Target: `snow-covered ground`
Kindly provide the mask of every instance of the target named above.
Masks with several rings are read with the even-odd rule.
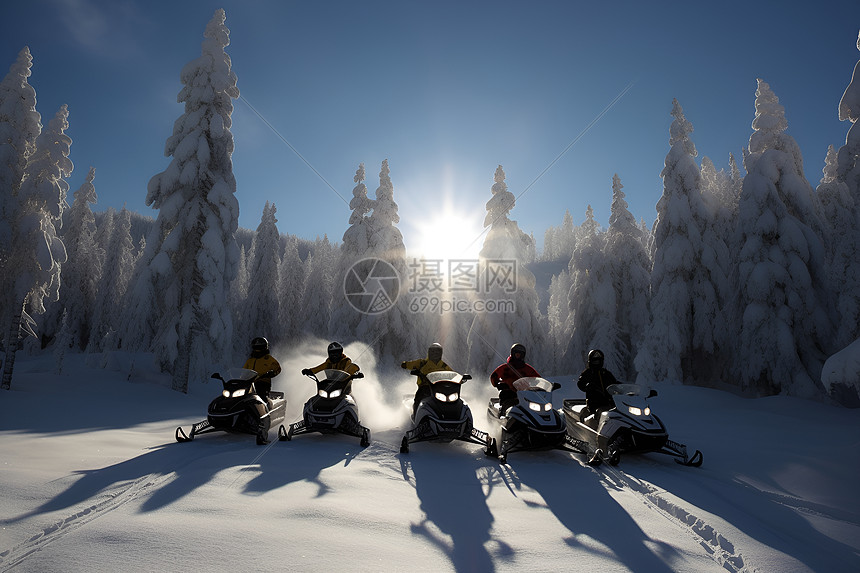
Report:
[[[374,440],[366,450],[346,436],[306,435],[257,447],[252,436],[211,433],[184,445],[174,442],[174,429],[203,419],[207,403],[221,388],[214,382],[194,385],[189,396],[171,391],[137,359],[134,373],[87,368],[81,355],[66,356],[63,375],[55,375],[52,359],[19,357],[11,391],[0,393],[0,571],[35,572],[270,570],[315,571],[661,571],[860,572],[860,411],[787,397],[747,399],[711,389],[662,385],[652,405],[675,439],[705,453],[702,468],[685,468],[662,456],[626,456],[619,466],[591,468],[575,455],[560,451],[510,454],[507,467],[485,457],[478,445],[417,443],[407,455],[398,452],[407,417],[398,397],[408,387],[395,380],[378,381],[370,367],[354,391]],[[286,371],[274,383],[289,394],[287,421],[294,421],[313,386],[297,372],[313,360],[285,360]],[[488,385],[478,378],[463,388],[480,429],[489,429],[484,414]],[[568,376],[555,400],[579,394]],[[389,406],[379,397],[394,396]]]

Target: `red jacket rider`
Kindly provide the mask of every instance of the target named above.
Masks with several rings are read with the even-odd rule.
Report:
[[[518,402],[514,382],[520,378],[527,377],[540,377],[539,373],[531,366],[524,361],[526,350],[522,344],[516,343],[511,348],[510,355],[505,363],[496,368],[490,376],[490,380],[493,386],[499,390],[499,401],[502,413],[510,407]]]

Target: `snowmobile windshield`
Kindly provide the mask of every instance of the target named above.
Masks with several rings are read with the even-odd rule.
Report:
[[[321,372],[322,377],[317,377],[321,380],[327,380],[331,382],[336,382],[348,380],[351,376],[350,374],[344,371],[336,369],[326,369]]]
[[[545,379],[537,377],[522,377],[514,382],[514,386],[518,391],[531,390],[542,390],[550,393],[553,389],[553,384]]]
[[[458,374],[457,372],[451,371],[435,371],[437,372],[432,372],[426,375],[429,382],[432,384],[443,381],[448,381],[456,383],[460,383],[462,379],[462,375]]]
[[[253,380],[258,374],[256,371],[242,368],[230,368],[226,373],[225,380],[231,381],[234,380],[246,381]]]
[[[634,384],[613,384],[606,388],[608,392],[613,395],[640,396],[647,397],[651,391],[651,387]]]

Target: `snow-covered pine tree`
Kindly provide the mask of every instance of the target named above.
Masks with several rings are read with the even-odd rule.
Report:
[[[247,346],[253,337],[266,337],[273,346],[284,340],[282,324],[279,319],[280,311],[280,300],[278,296],[280,257],[280,237],[277,226],[276,206],[266,201],[260,223],[254,236],[248,270],[249,278],[248,291],[243,313],[248,321],[245,342]]]
[[[331,337],[344,341],[356,340],[359,325],[367,318],[346,301],[342,292],[345,278],[350,268],[357,262],[367,257],[370,250],[371,237],[373,226],[368,215],[374,207],[374,201],[367,197],[365,164],[361,162],[354,176],[353,197],[348,205],[352,211],[349,221],[350,225],[343,235],[343,241],[337,253],[337,260],[334,282],[335,295],[332,304],[331,322],[329,329]],[[383,201],[393,200],[383,193]]]
[[[620,179],[616,173],[612,181],[613,196],[608,230],[606,234],[605,256],[609,264],[613,288],[616,296],[616,314],[614,318],[619,330],[619,347],[603,349],[605,353],[611,352],[617,355],[617,361],[622,367],[613,373],[621,379],[633,380],[634,376],[633,360],[644,339],[649,322],[648,300],[650,288],[651,261],[643,245],[640,230],[633,215],[629,211]]]
[[[492,196],[487,202],[484,226],[489,227],[479,254],[480,271],[484,278],[478,296],[488,309],[512,303],[513,312],[479,312],[475,314],[468,335],[469,369],[475,371],[488,371],[508,358],[511,346],[516,343],[524,344],[528,350],[527,360],[540,372],[544,365],[549,366],[547,339],[541,320],[534,276],[526,267],[531,251],[531,240],[508,215],[515,205],[516,198],[507,188],[505,172],[500,164],[494,172],[494,183],[491,188]]]
[[[200,57],[187,64],[181,72],[182,89],[176,99],[185,104],[185,113],[175,122],[173,134],[166,142],[165,155],[173,158],[167,169],[150,179],[146,203],[160,210],[155,225],[147,241],[148,254],[141,259],[148,264],[148,272],[140,274],[140,279],[152,283],[151,291],[136,293],[150,300],[155,309],[157,322],[152,344],[161,369],[172,374],[174,390],[187,392],[189,377],[204,377],[211,367],[229,359],[233,335],[232,318],[226,303],[230,281],[236,276],[239,253],[235,238],[239,212],[231,159],[234,143],[231,131],[232,99],[239,97],[236,77],[225,49],[229,44],[229,31],[225,24],[225,11],[219,8],[206,27]]]
[[[331,338],[328,328],[330,322],[333,294],[333,270],[335,259],[335,252],[327,236],[315,240],[313,247],[312,254],[309,254],[305,262],[305,281],[302,300],[298,313],[298,322],[300,330],[303,334],[325,339]]]
[[[0,192],[0,257],[10,249],[11,237],[11,222],[17,209],[16,196],[23,179],[28,157],[34,150],[36,138],[41,131],[40,114],[35,110],[36,100],[35,90],[28,84],[28,79],[31,74],[32,60],[28,46],[20,51],[17,58],[0,84]]]
[[[302,298],[304,294],[305,274],[305,266],[299,255],[297,238],[291,236],[287,238],[279,272],[280,280],[279,290],[280,308],[279,319],[282,325],[285,341],[294,340],[300,331],[299,314]]]
[[[860,205],[860,60],[855,66],[852,78],[839,103],[839,121],[849,121],[851,125],[847,134],[845,144],[838,150],[837,166],[837,178],[847,184],[848,188],[854,199],[855,204]],[[860,51],[860,34],[858,34],[857,47]]]
[[[696,148],[689,136],[693,129],[677,100],[673,100],[673,121],[670,127],[670,147],[661,176],[664,182],[663,194],[657,205],[658,214],[655,223],[655,251],[651,279],[651,324],[647,341],[637,354],[635,362],[639,377],[648,380],[685,381],[701,375],[699,371],[702,354],[712,355],[714,351],[712,332],[714,321],[720,310],[720,291],[725,280],[711,274],[713,263],[720,258],[703,239],[711,226],[710,214],[702,197],[700,168],[695,164]]]
[[[548,343],[552,353],[547,362],[555,373],[570,373],[570,369],[564,367],[563,358],[568,342],[566,335],[570,313],[569,296],[572,283],[568,269],[564,268],[559,274],[552,277],[549,289],[549,299],[547,307]]]
[[[95,216],[96,231],[94,235],[94,241],[104,253],[104,258],[101,263],[101,274],[95,290],[96,294],[95,306],[91,321],[91,330],[89,340],[85,352],[89,355],[100,352],[107,347],[112,350],[116,348],[105,346],[105,334],[112,326],[103,322],[108,319],[109,309],[100,308],[99,304],[104,306],[108,300],[116,301],[116,299],[106,299],[103,291],[105,284],[109,282],[109,277],[114,274],[108,268],[110,254],[109,250],[116,225],[117,213],[113,207],[109,207],[100,215]],[[111,344],[115,343],[115,336],[112,336]],[[97,363],[96,359],[92,359],[92,364]]]
[[[573,218],[570,212],[566,209],[558,236],[559,249],[558,260],[569,260],[573,254],[576,244],[576,228],[573,222]]]
[[[569,316],[565,333],[564,362],[568,371],[576,371],[586,363],[587,352],[592,349],[601,349],[605,355],[605,367],[611,371],[620,373],[624,370],[619,327],[616,321],[617,309],[616,294],[613,286],[612,267],[605,253],[606,237],[595,220],[592,206],[587,205],[586,219],[581,226],[582,232],[570,261],[568,269],[571,285],[567,296]]]
[[[58,305],[53,305],[60,310],[59,314],[65,313],[67,333],[73,348],[84,350],[88,344],[96,307],[97,287],[101,277],[104,260],[104,248],[96,243],[95,238],[96,227],[95,217],[90,206],[98,201],[93,181],[95,177],[95,168],[91,167],[84,182],[78,190],[74,192],[74,200],[64,217],[62,237],[69,259],[63,270]]]
[[[559,252],[557,234],[558,236],[558,229],[553,226],[549,226],[545,231],[543,244],[544,246],[541,258],[542,261],[553,261],[557,259]]]
[[[740,327],[736,350],[737,378],[742,387],[765,393],[779,392],[808,397],[822,393],[820,377],[831,328],[826,302],[824,269],[825,258],[823,245],[815,229],[821,229],[812,189],[803,174],[801,153],[794,139],[785,133],[787,125],[783,107],[767,83],[759,79],[755,102],[756,112],[749,148],[744,157],[745,176],[739,205],[738,242],[739,247],[737,307],[733,321]]]
[[[18,193],[24,177],[28,157],[33,153],[36,138],[41,131],[40,114],[35,110],[36,100],[35,90],[28,82],[32,60],[29,50],[26,46],[21,50],[9,71],[0,84],[0,286],[0,298],[11,294],[11,282],[14,277],[9,267],[12,247],[13,224],[18,215]],[[7,335],[5,329],[12,317],[10,311],[18,305],[2,298],[0,306],[0,325],[4,325],[3,336]]]
[[[827,245],[827,263],[829,282],[834,288],[836,296],[836,310],[839,318],[834,347],[838,349],[843,349],[860,336],[860,251],[860,229],[858,229],[858,207],[845,181],[838,179],[837,153],[832,145],[828,148],[823,175],[816,192],[822,206],[822,214],[830,231],[830,240]]]
[[[233,324],[233,352],[237,357],[247,353],[248,343],[248,329],[246,328],[247,318],[244,314],[244,306],[247,296],[249,284],[248,257],[245,245],[243,243],[239,248],[239,256],[236,276],[230,284],[229,303]]]
[[[401,280],[400,295],[391,307],[381,313],[364,315],[356,327],[355,335],[357,339],[367,344],[376,351],[377,356],[383,366],[391,366],[400,362],[403,356],[413,356],[417,350],[416,338],[418,334],[413,325],[413,317],[409,310],[407,297],[402,295],[406,285],[402,282],[406,276],[406,251],[401,232],[396,226],[400,219],[397,205],[394,199],[394,187],[390,177],[389,165],[387,158],[382,163],[372,211],[368,219],[370,230],[369,244],[367,256],[376,258],[386,262],[396,270]],[[342,282],[335,287],[341,289]]]
[[[544,236],[544,248],[540,260],[545,261],[562,261],[568,263],[575,247],[578,228],[574,225],[572,215],[566,209],[561,226],[557,227],[551,226],[546,229]]]
[[[34,151],[28,158],[24,176],[16,197],[14,216],[11,220],[11,245],[4,273],[4,294],[7,298],[11,315],[4,344],[6,353],[1,387],[10,388],[16,350],[22,328],[34,335],[31,328],[33,321],[28,313],[45,313],[44,300],[57,301],[60,283],[60,267],[66,260],[66,250],[56,230],[61,223],[69,186],[65,179],[72,173],[73,165],[69,158],[71,139],[66,135],[68,111],[64,104],[36,139]]]
[[[121,342],[115,334],[120,322],[121,306],[129,286],[137,257],[136,248],[131,236],[131,214],[124,206],[119,213],[113,214],[113,210],[108,211],[101,226],[110,226],[105,252],[105,261],[97,292],[91,340],[92,351],[114,350]],[[114,333],[109,341],[107,335],[112,332]]]

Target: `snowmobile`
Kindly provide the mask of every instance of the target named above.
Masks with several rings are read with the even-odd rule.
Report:
[[[472,414],[468,404],[460,398],[461,385],[472,377],[468,374],[464,375],[451,371],[437,371],[425,375],[431,387],[430,395],[421,400],[412,417],[413,427],[402,438],[400,453],[409,453],[409,444],[424,441],[443,442],[447,443],[456,440],[479,444],[485,447],[485,455],[494,457],[497,455],[496,440],[487,434],[474,428]],[[409,373],[417,376],[421,374],[418,370],[413,370]]]
[[[607,389],[614,401],[615,407],[600,413],[599,417],[587,412],[585,399],[564,399],[563,407],[568,433],[573,438],[584,441],[600,452],[611,465],[616,465],[620,460],[621,453],[642,453],[653,452],[673,456],[676,462],[683,465],[697,467],[701,466],[703,459],[702,453],[697,450],[690,456],[685,445],[669,440],[665,426],[657,416],[652,414],[647,401],[658,393],[649,387],[635,384],[612,384]]]
[[[501,428],[501,441],[498,458],[501,463],[506,463],[508,454],[513,451],[560,449],[589,455],[589,464],[596,465],[602,461],[599,452],[595,452],[585,442],[573,438],[567,434],[565,421],[560,412],[552,408],[552,392],[561,386],[539,377],[524,377],[514,381],[518,402],[503,411],[498,398],[490,398],[487,413],[489,419],[497,423]]]
[[[209,404],[207,419],[193,425],[189,434],[186,435],[181,426],[177,428],[175,435],[177,442],[190,442],[198,435],[218,431],[225,431],[255,434],[257,445],[268,444],[268,436],[271,426],[283,420],[285,415],[286,401],[283,393],[270,391],[267,401],[256,393],[254,382],[260,377],[270,377],[275,374],[271,371],[260,376],[256,371],[240,368],[228,369],[226,379],[216,372],[210,377],[223,381],[223,392]],[[261,415],[260,410],[266,412]]]
[[[361,447],[367,447],[370,442],[370,430],[360,424],[357,405],[350,393],[350,387],[352,379],[359,379],[364,377],[363,373],[350,374],[344,371],[335,369],[326,369],[321,372],[321,379],[315,374],[308,375],[317,384],[317,392],[304,405],[302,419],[286,427],[282,424],[278,430],[279,441],[289,441],[295,435],[314,432],[327,433],[341,433],[360,438]]]

